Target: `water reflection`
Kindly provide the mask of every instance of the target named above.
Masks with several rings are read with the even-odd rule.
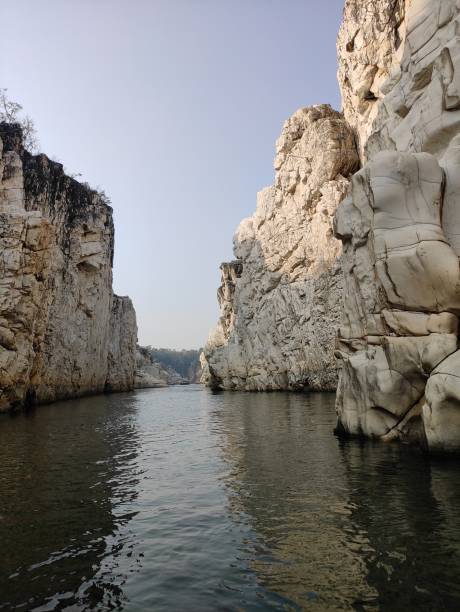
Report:
[[[47,406],[26,415],[3,419],[1,423],[0,470],[0,539],[3,552],[0,558],[0,608],[8,610],[20,607],[25,609],[52,610],[68,605],[86,606],[91,610],[96,603],[104,604],[111,609],[122,606],[121,579],[116,574],[116,558],[121,548],[129,545],[128,523],[132,517],[130,507],[137,494],[138,472],[136,465],[138,434],[136,422],[136,401],[134,396],[102,396]],[[108,566],[104,567],[104,559],[110,559]]]
[[[460,604],[458,581],[460,569],[460,521],[458,512],[460,497],[460,474],[458,466],[452,463],[432,463],[417,451],[399,446],[336,440],[330,433],[334,417],[332,396],[324,395],[309,396],[262,394],[250,397],[250,408],[246,396],[239,396],[238,401],[223,398],[224,408],[215,411],[215,419],[221,422],[227,438],[222,453],[231,467],[226,480],[229,509],[236,521],[245,521],[254,528],[255,535],[252,541],[246,543],[249,562],[262,584],[269,590],[283,597],[294,609],[417,610],[457,610]],[[232,404],[232,410],[225,406],[229,400]]]
[[[213,393],[194,386],[78,400],[41,408],[31,415],[0,419],[0,543],[0,610],[98,610],[199,612],[289,610],[419,610],[460,610],[458,578],[460,571],[460,469],[457,463],[431,462],[419,452],[401,446],[340,441],[331,434],[335,420],[333,395]]]
[[[458,510],[460,502],[460,474],[458,465],[453,462],[431,461],[418,452],[403,446],[342,442],[341,454],[353,509],[348,527],[351,541],[364,534],[369,545],[364,549],[357,548],[367,567],[367,580],[377,593],[373,601],[375,609],[388,610],[394,609],[409,610],[458,610],[460,602],[460,591],[458,581],[460,573],[460,523]]]

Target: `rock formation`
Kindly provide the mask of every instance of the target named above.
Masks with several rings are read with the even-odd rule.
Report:
[[[285,125],[277,146],[275,185],[259,194],[256,214],[241,223],[234,240],[235,261],[221,265],[222,283],[218,295],[222,315],[204,350],[203,371],[207,384],[226,389],[333,389],[336,380],[332,349],[335,326],[339,327],[336,355],[340,364],[340,381],[337,395],[338,431],[383,438],[415,440],[433,451],[460,451],[460,350],[458,344],[458,319],[460,308],[460,4],[457,0],[345,0],[344,19],[338,36],[339,80],[343,101],[343,116],[326,106],[301,109]],[[343,254],[329,231],[335,211],[335,234],[343,243]],[[349,177],[361,164],[362,168],[353,176],[348,197],[339,205],[349,186]],[[340,292],[344,297],[342,317],[337,303]]]
[[[344,245],[344,316],[339,335],[338,352],[342,365],[337,401],[340,431],[389,439],[398,438],[419,441],[432,451],[460,451],[460,353],[458,349],[458,316],[460,312],[460,282],[458,257],[460,253],[460,84],[458,77],[460,54],[460,4],[452,0],[406,0],[405,4],[383,1],[371,3],[348,0],[339,41],[341,77],[345,114],[359,134],[362,159],[367,165],[353,177],[351,195],[338,209],[335,228]],[[369,69],[366,83],[373,95],[358,102],[360,94],[355,84],[364,78],[366,61]],[[392,31],[385,46],[376,31],[384,36],[385,27]],[[383,27],[371,14],[373,10],[381,16]]]
[[[171,349],[157,349],[150,347],[145,347],[137,346],[136,361],[135,388],[161,387],[173,385],[186,385],[199,382],[201,375],[201,370],[200,363],[198,359],[198,351],[193,350],[187,351],[178,351]],[[190,359],[184,364],[177,360],[171,359],[171,356],[183,357],[184,353],[189,355],[192,354],[196,359]],[[171,364],[175,364],[174,368]],[[182,371],[182,375],[178,370]]]
[[[168,386],[168,374],[159,364],[152,361],[149,351],[146,348],[138,346],[136,352],[135,388],[155,388]]]
[[[382,436],[423,437],[425,416],[432,412],[425,403],[425,386],[434,370],[445,373],[442,363],[457,350],[458,321],[455,313],[460,313],[460,281],[458,257],[448,242],[441,225],[441,208],[444,178],[442,169],[434,157],[426,153],[403,153],[386,151],[379,154],[353,177],[352,196],[339,207],[336,219],[336,233],[344,241],[344,321],[340,331],[338,355],[344,360],[337,399],[341,426],[349,433]]]
[[[387,84],[390,73],[397,72],[403,48],[402,41],[405,35],[405,0],[345,0],[343,19],[337,40],[338,58],[338,80],[341,91],[344,116],[346,120],[356,133],[362,158],[376,116],[380,107],[379,102],[383,95],[382,88]]]
[[[0,246],[2,253],[0,267],[0,412],[29,404],[46,402],[107,390],[124,390],[133,388],[137,329],[134,310],[129,299],[114,296],[112,289],[112,268],[114,237],[112,210],[101,195],[64,174],[62,165],[50,160],[44,155],[33,156],[23,149],[20,129],[18,125],[0,124]]]
[[[129,297],[113,295],[109,324],[108,369],[105,390],[109,392],[115,392],[133,389],[135,385],[137,362],[137,354],[135,350],[137,341],[137,331],[136,314],[132,303]]]
[[[211,386],[227,389],[262,390],[291,389],[335,389],[337,380],[336,364],[333,356],[335,329],[339,324],[342,283],[339,261],[341,251],[340,244],[332,235],[332,218],[339,203],[347,191],[350,177],[359,165],[353,135],[342,115],[326,104],[298,110],[285,124],[276,146],[275,171],[275,184],[258,194],[257,209],[253,216],[242,221],[234,238],[235,261],[221,265],[222,284],[218,292],[221,316],[204,349],[204,381]]]
[[[401,151],[426,151],[439,158],[443,156],[460,127],[460,101],[458,20],[460,11],[457,0],[378,0],[372,1],[346,0],[343,20],[338,39],[339,75],[345,118],[356,131],[359,137],[362,160],[365,161],[380,151],[395,149]]]

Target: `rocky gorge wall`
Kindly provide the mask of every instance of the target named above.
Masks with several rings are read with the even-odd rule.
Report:
[[[342,115],[326,104],[298,110],[284,125],[282,133],[276,144],[275,183],[258,194],[256,211],[253,216],[242,221],[234,238],[235,261],[221,264],[222,284],[217,294],[222,316],[204,348],[203,379],[209,385],[225,389],[263,390],[302,389],[333,390],[337,383],[337,370],[334,355],[335,327],[339,324],[342,281],[339,262],[341,247],[332,232],[332,218],[339,203],[347,192],[350,177],[359,164],[354,138]]]
[[[254,390],[311,388],[330,389],[336,384],[334,346],[339,370],[337,401],[338,432],[384,438],[416,441],[433,451],[460,451],[460,353],[458,344],[460,223],[460,3],[454,0],[346,0],[343,21],[337,40],[339,70],[338,77],[343,103],[343,116],[324,105],[300,110],[286,123],[277,146],[275,185],[259,194],[256,214],[241,223],[234,240],[235,261],[221,265],[222,282],[218,295],[222,315],[204,350],[203,369],[206,383],[219,388]],[[331,222],[342,249],[330,231]]]
[[[0,127],[0,265],[0,411],[92,393],[133,389],[137,332],[135,313],[130,298],[114,296],[112,289],[112,270],[114,239],[112,210],[101,195],[64,174],[62,165],[50,160],[44,155],[33,156],[24,150],[19,125],[2,123]]]
[[[431,451],[451,452],[460,450],[460,353],[458,349],[458,317],[460,310],[459,246],[460,206],[460,92],[458,78],[460,55],[460,5],[453,0],[408,0],[404,3],[378,2],[373,7],[382,14],[395,4],[397,8],[390,23],[397,52],[383,61],[378,37],[367,26],[368,5],[354,0],[347,3],[345,14],[352,17],[342,28],[339,38],[340,70],[345,114],[356,126],[364,168],[353,178],[351,194],[338,210],[335,229],[344,246],[344,315],[339,334],[337,354],[342,364],[337,400],[339,431],[389,439],[416,440]],[[357,106],[352,84],[360,81],[364,59],[371,67],[367,84],[374,97]]]

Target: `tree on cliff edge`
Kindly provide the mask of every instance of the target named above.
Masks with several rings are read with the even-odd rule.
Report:
[[[21,126],[23,134],[23,143],[25,148],[32,153],[38,152],[39,145],[35,126],[33,120],[27,115],[22,115],[23,107],[16,102],[11,101],[8,97],[6,88],[0,88],[0,120],[9,123],[17,123]]]

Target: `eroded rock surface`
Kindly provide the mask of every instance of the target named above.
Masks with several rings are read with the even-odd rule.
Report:
[[[113,295],[109,327],[110,332],[108,352],[108,369],[105,390],[111,392],[123,391],[133,389],[135,385],[137,334],[137,329],[136,314],[131,299],[125,295],[124,297]]]
[[[449,182],[435,157],[427,153],[402,153],[385,151],[379,154],[352,178],[352,193],[338,209],[335,224],[336,233],[344,243],[344,317],[339,336],[337,354],[343,361],[337,399],[340,427],[348,433],[387,438],[416,439],[438,450],[443,444],[444,435],[439,431],[444,427],[442,408],[451,402],[451,393],[439,394],[441,380],[451,377],[458,345],[458,315],[460,311],[460,272],[458,258],[442,229],[441,214],[444,191],[449,191]],[[452,421],[451,408],[446,409],[447,421]],[[454,444],[446,442],[446,450],[452,450]],[[460,402],[457,417],[460,424]]]
[[[136,352],[135,388],[155,388],[168,386],[168,372],[157,363],[152,362],[149,351],[146,348],[138,346]]]
[[[394,72],[398,73],[404,46],[406,24],[404,18],[406,9],[404,0],[346,0],[342,22],[337,41],[338,59],[339,64],[338,79],[341,91],[344,116],[348,123],[356,132],[362,157],[382,100],[390,77],[394,78]]]
[[[135,388],[148,388],[163,387],[173,385],[186,385],[198,382],[195,372],[191,371],[192,376],[185,378],[171,366],[160,362],[155,359],[150,349],[146,347],[137,346],[136,359]]]
[[[0,246],[2,254],[0,265],[0,410],[8,410],[29,403],[39,403],[112,389],[121,390],[132,388],[134,375],[134,351],[137,332],[134,311],[130,302],[112,294],[112,267],[114,232],[111,209],[99,194],[65,175],[61,164],[53,162],[44,155],[32,156],[22,148],[20,129],[15,125],[1,124],[0,189]]]
[[[203,380],[212,386],[228,389],[261,390],[292,389],[334,389],[337,381],[337,371],[333,353],[335,329],[339,322],[342,276],[338,262],[342,247],[332,234],[332,218],[339,203],[346,193],[350,175],[357,169],[358,159],[353,134],[340,114],[326,104],[298,110],[285,124],[276,146],[275,184],[258,194],[256,211],[253,216],[242,221],[234,238],[235,261],[221,265],[222,283],[218,293],[222,316],[204,348]]]
[[[344,20],[338,37],[339,71],[344,117],[324,105],[300,110],[285,124],[277,149],[275,185],[259,193],[256,214],[240,223],[234,242],[235,261],[221,265],[222,282],[218,295],[222,315],[204,350],[203,375],[208,384],[227,389],[333,389],[336,377],[330,349],[338,326],[337,353],[341,365],[337,401],[340,431],[382,438],[415,440],[434,452],[460,451],[460,408],[458,318],[460,311],[460,35],[460,2],[453,0],[345,0]],[[358,163],[353,144],[354,136],[362,168],[353,178],[349,197],[339,206]],[[335,233],[343,243],[343,256],[329,229],[336,209]],[[344,297],[343,315],[339,317],[338,294]]]
[[[442,157],[460,128],[460,45],[459,41],[460,7],[456,0],[381,0],[372,1],[346,0],[344,19],[338,40],[339,64],[339,80],[342,92],[345,116],[358,133],[363,159],[370,159],[381,150],[420,151],[430,152],[438,158]]]
[[[458,316],[460,309],[459,255],[460,250],[460,97],[458,91],[460,4],[454,0],[380,0],[371,3],[347,0],[338,43],[340,71],[339,77],[344,103],[344,114],[358,134],[362,162],[370,161],[353,179],[352,194],[339,209],[336,220],[336,233],[344,242],[344,315],[339,334],[338,351],[342,364],[337,401],[339,428],[350,433],[394,439],[415,439],[433,451],[448,452],[460,450],[460,394],[457,389],[458,363]]]

